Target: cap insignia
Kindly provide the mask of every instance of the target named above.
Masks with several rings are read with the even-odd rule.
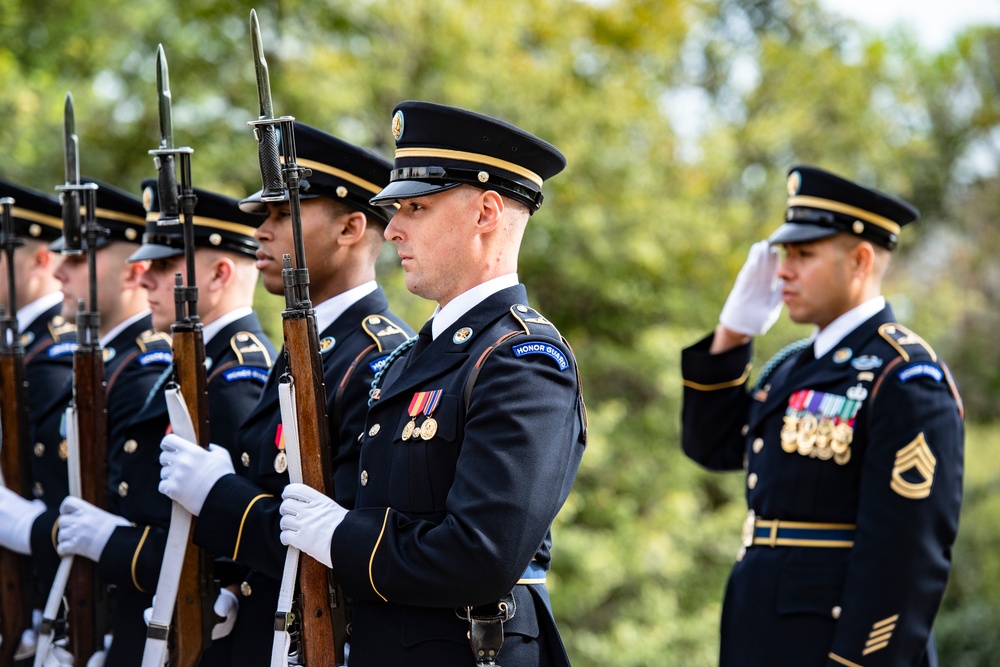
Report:
[[[479,182],[486,183],[489,179],[489,174],[485,171],[479,171],[477,175],[477,180],[478,178]]]
[[[855,220],[852,226],[852,231],[856,234],[862,234],[864,231],[864,223],[859,220]]]
[[[786,185],[788,194],[789,196],[793,196],[797,194],[801,187],[801,175],[797,170],[789,174]]]
[[[138,232],[133,228],[130,227],[125,229],[124,234],[127,240],[134,241],[138,236]]]
[[[212,233],[209,237],[209,241],[213,246],[218,246],[222,243],[222,238],[220,234],[216,233]]]
[[[42,230],[40,225],[36,223],[32,223],[29,227],[29,232],[30,236],[35,237],[40,236]]]
[[[404,131],[404,118],[402,110],[397,110],[393,117],[391,127],[392,133],[396,141],[400,140]]]
[[[348,192],[347,188],[341,185],[336,188],[336,194],[339,198],[343,198],[347,196]]]
[[[142,201],[145,211],[152,211],[153,197],[153,190],[151,186],[147,186],[143,191],[142,196]]]

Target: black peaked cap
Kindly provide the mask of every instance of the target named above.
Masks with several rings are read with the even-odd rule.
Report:
[[[10,198],[14,200],[11,210],[13,232],[16,236],[35,239],[45,242],[53,241],[62,236],[62,225],[61,208],[58,197],[53,194],[47,194],[0,179],[0,198]]]

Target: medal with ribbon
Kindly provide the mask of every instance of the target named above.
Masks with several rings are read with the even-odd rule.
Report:
[[[418,392],[413,395],[407,411],[411,418],[404,428],[401,436],[404,441],[414,438],[431,439],[437,433],[437,422],[431,415],[439,403],[443,390],[439,389],[434,391]],[[422,413],[427,417],[419,427],[416,424],[416,417]]]
[[[288,464],[287,456],[285,452],[285,445],[283,431],[283,424],[279,423],[277,426],[275,438],[275,445],[279,451],[274,460],[274,468],[276,472],[280,474],[283,473],[287,470]]]

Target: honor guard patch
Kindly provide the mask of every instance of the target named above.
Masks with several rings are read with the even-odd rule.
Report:
[[[56,358],[72,354],[78,345],[74,342],[63,342],[50,346],[47,351],[47,355],[51,358]]]
[[[385,365],[389,355],[385,355],[370,362],[369,365],[370,368],[373,373],[378,373]]]
[[[136,359],[141,366],[147,366],[155,364],[160,365],[168,365],[172,363],[172,352],[167,350],[153,350],[139,355]]]
[[[537,354],[548,356],[554,360],[558,366],[560,371],[566,370],[569,366],[567,358],[563,352],[553,345],[542,342],[529,342],[513,346],[512,350],[516,357],[520,357]]]
[[[324,338],[319,341],[320,354],[325,354],[329,353],[334,347],[336,343],[336,341],[334,337],[329,336]]]
[[[268,374],[267,370],[258,367],[246,366],[237,366],[222,373],[223,379],[228,383],[244,380],[251,380],[256,381],[263,385],[266,382]]]
[[[945,375],[939,366],[928,363],[919,363],[901,370],[898,374],[898,378],[902,384],[910,380],[922,377],[928,377],[932,379],[936,382],[941,382]]]
[[[861,371],[870,371],[875,369],[881,367],[883,362],[881,358],[873,355],[863,355],[856,358],[851,362],[851,366],[855,369]]]
[[[895,461],[891,476],[890,488],[904,498],[913,499],[921,499],[926,498],[930,495],[933,483],[933,478],[936,467],[936,459],[925,439],[922,431],[915,439],[896,453]]]

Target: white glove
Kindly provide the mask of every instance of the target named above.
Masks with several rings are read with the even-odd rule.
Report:
[[[303,484],[293,483],[285,487],[282,495],[280,529],[281,527],[280,541],[287,546],[293,546],[308,554],[328,567],[332,567],[331,546],[333,534],[348,512],[333,500],[316,490]]]
[[[720,314],[719,321],[724,327],[741,334],[751,336],[761,335],[767,332],[779,317],[782,305],[781,287],[783,282],[775,276],[780,260],[778,249],[772,246],[766,241],[759,241],[751,246],[747,260],[737,276],[734,286]]]
[[[193,515],[198,516],[211,489],[220,478],[226,475],[235,473],[229,452],[219,445],[211,444],[207,450],[194,443],[175,434],[168,434],[161,442],[161,481],[158,487],[159,491],[179,503]]]
[[[110,648],[112,641],[112,635],[107,633],[104,637],[104,649],[95,652],[86,663],[86,667],[104,667],[107,654]]]
[[[239,605],[238,599],[234,593],[225,588],[221,588],[218,597],[214,604],[213,610],[216,616],[224,620],[218,621],[213,628],[211,636],[211,640],[219,640],[229,635],[232,631],[235,623]]]
[[[31,555],[30,539],[32,526],[36,518],[46,510],[45,504],[40,500],[36,499],[30,501],[4,487],[0,486],[0,546],[24,555]]]
[[[86,501],[69,495],[61,502],[58,534],[57,551],[60,556],[73,554],[80,555],[94,561],[99,561],[102,552],[116,527],[131,525],[126,519],[98,508]]]
[[[57,645],[53,645],[48,652],[43,662],[43,667],[73,667],[74,663],[74,658],[71,653],[62,646]]]

